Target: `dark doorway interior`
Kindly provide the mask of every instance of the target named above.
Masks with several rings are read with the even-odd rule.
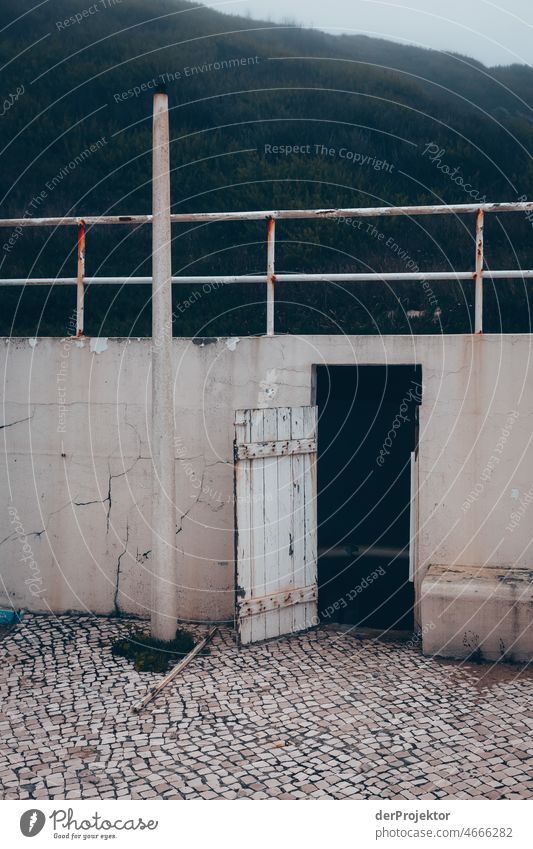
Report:
[[[317,366],[317,402],[319,410],[318,445],[318,478],[319,614],[322,622],[350,624],[379,629],[411,629],[413,625],[413,585],[409,580],[409,551],[411,484],[411,452],[416,449],[418,432],[418,408],[421,401],[421,366]]]

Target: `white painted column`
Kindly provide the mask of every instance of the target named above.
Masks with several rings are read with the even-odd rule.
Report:
[[[151,627],[152,635],[158,639],[169,640],[174,638],[177,625],[176,527],[172,347],[171,235],[170,214],[170,176],[168,98],[165,93],[155,93],[153,105],[153,169],[152,188],[153,192],[152,287],[152,452],[153,464],[152,561],[153,565]]]

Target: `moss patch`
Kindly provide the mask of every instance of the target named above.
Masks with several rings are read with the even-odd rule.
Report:
[[[185,629],[178,628],[174,641],[163,641],[155,639],[145,632],[139,630],[133,631],[128,637],[117,640],[112,644],[112,655],[118,656],[133,660],[135,669],[139,671],[165,672],[191,651],[196,642],[192,634]]]

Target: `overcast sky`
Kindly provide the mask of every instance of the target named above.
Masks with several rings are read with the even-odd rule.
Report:
[[[203,0],[206,4],[225,12],[244,15],[248,13],[254,18],[282,23],[289,18],[302,24],[334,32],[362,33],[433,48],[458,52],[475,58],[489,65],[519,63],[533,64],[533,0],[439,0]]]

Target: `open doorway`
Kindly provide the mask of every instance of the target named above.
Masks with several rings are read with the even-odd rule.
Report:
[[[410,575],[409,555],[411,508],[412,452],[416,452],[418,436],[418,411],[422,393],[421,366],[316,366],[316,391],[319,416],[318,433],[318,551],[319,615],[322,623],[338,623],[385,630],[412,630],[414,591]]]

